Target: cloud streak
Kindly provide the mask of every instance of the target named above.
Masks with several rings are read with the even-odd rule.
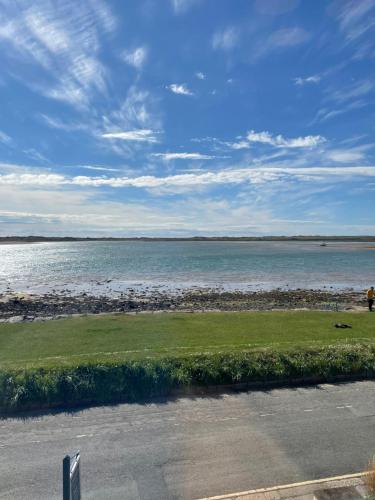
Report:
[[[158,142],[154,131],[147,129],[140,129],[136,130],[117,132],[111,132],[102,134],[101,137],[105,139],[121,140],[126,141],[145,142],[154,143]]]
[[[273,136],[269,131],[256,132],[252,129],[247,135],[245,139],[229,144],[234,149],[245,149],[250,147],[252,143],[258,143],[267,145],[278,148],[312,148],[327,141],[324,137],[319,135],[315,136],[310,136],[291,138],[285,138],[281,135]]]
[[[215,172],[190,173],[173,175],[162,177],[147,175],[136,177],[99,177],[77,176],[70,177],[59,174],[49,173],[31,174],[33,173],[15,174],[15,173],[0,175],[0,185],[35,186],[48,186],[55,187],[59,186],[104,187],[121,188],[130,187],[150,189],[164,187],[192,187],[225,184],[259,184],[294,180],[309,181],[334,181],[362,177],[375,177],[375,166],[358,166],[354,167],[268,167],[252,168],[239,168],[227,169]]]
[[[150,156],[157,157],[159,157],[166,161],[174,160],[178,159],[187,160],[210,160],[215,158],[215,156],[207,155],[199,153],[191,153],[184,152],[180,153],[155,153]]]

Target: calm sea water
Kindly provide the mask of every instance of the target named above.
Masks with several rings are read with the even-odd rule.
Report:
[[[375,284],[375,256],[374,243],[328,243],[326,247],[321,247],[318,242],[128,242],[84,242],[5,245],[0,247],[0,293],[7,290],[37,293],[68,290],[67,294],[84,292],[114,295],[131,289],[148,291],[158,289],[162,291],[201,287],[228,289],[246,289],[253,290],[281,288],[287,289],[300,288],[350,288],[361,290],[371,284]]]

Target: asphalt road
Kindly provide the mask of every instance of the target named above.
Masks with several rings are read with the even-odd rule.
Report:
[[[349,384],[325,385],[294,389],[278,389],[226,395],[218,397],[187,398],[145,405],[127,404],[88,409],[71,413],[48,414],[20,419],[0,420],[0,499],[50,500],[62,497],[62,456],[79,449],[82,456],[82,487],[84,499],[140,499],[145,500],[190,499],[361,471],[375,452],[375,382],[364,381]]]

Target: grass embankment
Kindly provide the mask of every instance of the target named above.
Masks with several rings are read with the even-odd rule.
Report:
[[[33,324],[6,324],[0,326],[0,408],[4,409],[90,402],[103,402],[138,399],[167,393],[174,388],[186,386],[241,383],[315,378],[325,380],[348,375],[373,377],[375,373],[375,331],[372,315],[362,313],[291,312],[218,313],[119,315],[87,317]],[[354,328],[344,330],[333,327],[336,322],[350,323]]]

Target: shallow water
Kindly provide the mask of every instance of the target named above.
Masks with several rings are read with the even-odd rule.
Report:
[[[0,247],[0,293],[10,290],[37,293],[68,290],[68,294],[84,292],[96,294],[117,295],[130,289],[151,291],[156,290],[166,291],[198,287],[216,288],[230,290],[266,290],[278,288],[288,289],[303,288],[325,288],[362,290],[375,282],[374,266],[375,262],[374,243],[362,243],[333,242],[322,248],[319,242],[206,242],[184,241],[154,242],[128,241],[124,242],[78,242],[4,245]]]

